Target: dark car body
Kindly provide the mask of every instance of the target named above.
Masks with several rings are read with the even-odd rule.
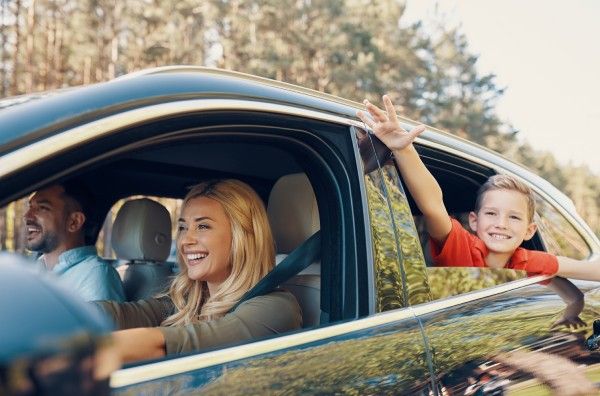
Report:
[[[54,181],[72,178],[84,181],[97,197],[100,224],[116,200],[141,195],[182,199],[187,187],[204,179],[234,177],[249,183],[267,203],[270,191],[282,176],[304,172],[315,192],[319,212],[321,236],[319,323],[291,334],[133,365],[115,372],[110,380],[114,394],[163,394],[196,391],[209,394],[463,394],[485,387],[525,393],[534,389],[593,389],[600,376],[600,355],[585,348],[585,338],[591,334],[591,323],[600,313],[600,291],[595,283],[574,281],[585,294],[584,329],[551,328],[566,304],[542,282],[543,276],[529,277],[511,270],[432,268],[420,214],[388,154],[355,116],[360,104],[282,83],[226,71],[189,67],[171,67],[129,75],[109,82],[0,104],[0,207]],[[570,200],[542,178],[491,151],[431,127],[416,142],[417,150],[442,187],[449,213],[459,218],[473,208],[476,191],[488,176],[498,173],[512,174],[529,185],[537,195],[539,231],[526,247],[585,259],[600,254],[600,242],[578,214]],[[552,369],[536,365],[541,361],[552,362]],[[406,129],[416,125],[413,121],[402,119]]]

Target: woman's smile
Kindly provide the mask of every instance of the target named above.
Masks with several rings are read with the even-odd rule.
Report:
[[[188,200],[182,211],[181,216],[178,221],[178,231],[177,246],[187,270],[187,275],[189,279],[208,282],[212,286],[217,286],[225,280],[231,274],[231,267],[230,263],[232,234],[230,222],[221,204],[216,200],[202,196]]]

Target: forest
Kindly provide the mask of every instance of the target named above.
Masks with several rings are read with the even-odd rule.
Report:
[[[497,116],[496,105],[506,88],[498,85],[494,74],[481,74],[477,68],[478,56],[469,49],[468,38],[457,28],[448,28],[442,19],[426,29],[422,23],[406,23],[403,18],[405,4],[396,0],[32,0],[0,0],[0,98],[36,92],[107,81],[124,74],[151,67],[182,64],[224,68],[288,82],[358,101],[367,98],[377,103],[382,94],[389,93],[403,115],[486,146],[529,168],[552,183],[572,199],[578,211],[596,233],[600,235],[600,177],[584,166],[560,163],[550,153],[539,151],[518,139],[518,125],[511,125]],[[0,246],[8,250],[21,250],[19,231],[23,207],[17,202],[0,209]]]

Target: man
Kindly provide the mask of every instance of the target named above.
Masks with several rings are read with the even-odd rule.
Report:
[[[29,208],[24,216],[26,228],[26,245],[29,250],[41,253],[40,260],[44,267],[58,276],[60,280],[87,301],[104,300],[124,301],[124,290],[118,274],[109,262],[98,257],[95,247],[87,244],[87,236],[93,233],[90,226],[90,214],[93,207],[91,194],[81,185],[71,182],[52,185],[36,192],[29,198]]]

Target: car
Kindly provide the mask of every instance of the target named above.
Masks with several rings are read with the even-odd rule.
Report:
[[[593,334],[592,323],[600,311],[600,290],[595,282],[573,281],[586,295],[586,306],[581,315],[588,325],[580,330],[552,326],[566,305],[544,282],[545,276],[528,277],[521,271],[481,268],[440,268],[432,266],[422,215],[405,189],[391,154],[355,115],[361,104],[285,83],[223,70],[186,66],[174,66],[141,71],[100,84],[0,101],[0,207],[15,205],[36,190],[55,181],[78,180],[86,184],[98,201],[96,224],[108,224],[94,235],[100,252],[110,254],[111,227],[123,202],[148,197],[164,203],[175,214],[188,187],[203,180],[228,177],[243,180],[254,188],[267,206],[280,258],[290,254],[318,231],[320,237],[317,257],[307,269],[297,271],[282,284],[296,295],[303,310],[304,327],[299,331],[158,360],[134,363],[112,373],[110,380],[111,392],[117,395],[196,392],[211,394],[460,394],[477,390],[493,380],[496,390],[595,389],[600,376],[600,354],[586,347],[585,338]],[[461,221],[475,205],[476,192],[489,176],[499,173],[512,175],[532,188],[536,198],[538,231],[525,247],[581,259],[592,258],[600,254],[600,241],[577,213],[572,202],[560,191],[532,172],[494,152],[430,126],[414,143],[424,162],[441,186],[449,213]],[[143,298],[159,291],[178,265],[167,260],[134,260],[111,256],[123,277],[129,299]],[[406,129],[418,124],[412,120],[400,119]]]

